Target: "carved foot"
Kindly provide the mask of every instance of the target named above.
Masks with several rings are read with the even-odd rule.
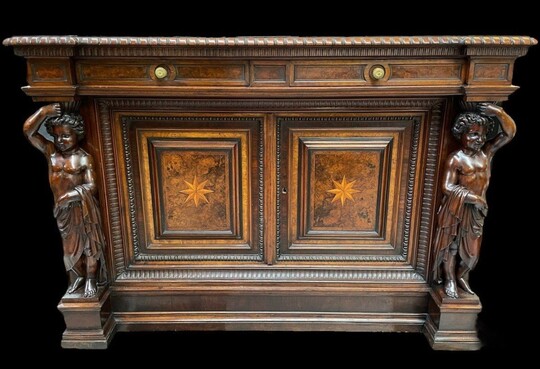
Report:
[[[82,277],[77,277],[74,282],[70,285],[67,291],[68,294],[72,294],[73,293],[81,287],[82,287],[83,284],[85,279]]]
[[[446,295],[452,298],[458,298],[459,296],[457,292],[457,289],[456,284],[454,280],[446,280],[445,284],[444,289]]]
[[[466,292],[473,295],[475,294],[470,287],[467,281],[463,278],[459,278],[458,281],[459,284],[462,289]]]
[[[85,298],[94,297],[97,293],[97,287],[96,280],[93,278],[88,278],[86,281],[84,296]]]

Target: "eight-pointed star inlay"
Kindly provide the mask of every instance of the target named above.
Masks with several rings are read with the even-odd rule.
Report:
[[[202,200],[207,203],[209,202],[205,195],[214,191],[205,188],[206,184],[209,180],[206,180],[200,183],[199,184],[196,175],[192,183],[190,183],[184,180],[184,181],[189,188],[184,190],[179,191],[188,195],[185,201],[186,203],[190,200],[194,201],[196,207],[198,207],[200,201]]]
[[[352,194],[360,192],[360,191],[352,188],[356,181],[356,180],[351,182],[347,182],[344,175],[341,183],[334,180],[332,180],[336,188],[326,191],[335,195],[331,203],[340,200],[343,207],[347,199],[354,201]]]

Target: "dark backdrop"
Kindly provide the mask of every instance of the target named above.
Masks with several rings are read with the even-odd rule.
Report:
[[[60,349],[60,342],[65,323],[55,307],[65,290],[66,280],[62,259],[61,241],[52,214],[52,196],[48,187],[46,164],[40,153],[26,142],[21,131],[22,123],[39,106],[21,92],[20,87],[25,85],[25,63],[8,48],[0,47],[0,79],[2,115],[1,150],[3,191],[2,260],[3,309],[9,311],[4,317],[4,335],[14,345],[27,347],[29,353],[39,352],[83,361],[66,361],[72,364],[119,353],[132,358],[182,358],[201,350],[208,354],[196,355],[200,365],[212,360],[235,363],[251,357],[258,362],[283,362],[282,355],[289,353],[304,362],[331,359],[334,366],[340,359],[357,366],[366,355],[384,360],[426,356],[437,359],[456,358],[467,360],[488,353],[499,353],[522,348],[526,343],[524,336],[532,327],[536,308],[528,301],[537,286],[538,241],[534,214],[538,204],[533,174],[538,167],[538,126],[540,46],[536,46],[515,63],[514,84],[522,87],[503,106],[518,124],[518,133],[515,139],[495,156],[491,184],[488,194],[490,213],[486,221],[482,254],[478,265],[471,277],[471,284],[484,305],[477,324],[486,347],[479,353],[433,353],[421,334],[352,333],[234,332],[118,333],[107,352],[88,352]],[[0,21],[0,40],[13,35],[64,34],[93,35],[176,36],[297,35],[310,36],[353,35],[492,34],[529,35],[540,39],[538,22],[527,8],[517,6],[507,9],[463,9],[447,5],[448,11],[433,11],[430,15],[414,16],[419,8],[397,9],[398,21],[388,21],[384,3],[366,4],[363,11],[342,9],[338,11],[323,9],[323,14],[311,15],[309,9],[293,16],[284,8],[263,11],[273,16],[273,21],[263,21],[258,15],[261,11],[224,18],[218,22],[204,16],[159,7],[147,9],[145,17],[111,15],[105,8],[80,10],[91,20],[83,20],[73,16],[58,16],[54,8],[32,9],[9,9],[0,16],[21,19],[17,26],[6,26],[7,18]],[[160,23],[159,27],[145,25],[148,19]],[[195,26],[182,24],[187,19],[198,22]],[[30,354],[19,359],[35,358]],[[388,354],[375,354],[382,349]]]

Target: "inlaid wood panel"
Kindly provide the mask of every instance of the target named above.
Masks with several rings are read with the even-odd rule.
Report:
[[[441,85],[439,84],[452,85],[460,85],[464,76],[462,62],[458,60],[442,60],[426,62],[421,60],[415,61],[405,61],[398,63],[392,63],[389,65],[390,73],[388,81],[389,84],[408,84],[413,83],[418,84]]]
[[[259,205],[262,165],[261,160],[262,119],[247,117],[184,115],[172,112],[168,113],[129,114],[118,117],[122,132],[121,141],[124,151],[126,180],[123,186],[125,201],[134,207],[125,220],[132,241],[128,253],[133,254],[133,262],[143,261],[204,260],[262,260],[262,234],[260,230],[263,209]]]
[[[279,145],[280,167],[278,180],[280,187],[280,229],[278,260],[302,261],[333,260],[365,261],[372,260],[405,262],[408,252],[414,252],[416,236],[410,233],[410,224],[417,218],[418,203],[412,200],[419,181],[416,171],[417,163],[420,159],[418,150],[423,130],[422,117],[407,114],[369,115],[360,114],[354,115],[344,114],[328,116],[286,116],[279,118]],[[405,209],[402,204],[408,204],[409,208]]]
[[[291,79],[291,86],[297,86],[308,85],[317,86],[341,84],[352,85],[356,85],[365,84],[364,71],[366,64],[359,62],[349,62],[341,61],[334,63],[323,63],[315,61],[304,61],[302,62],[296,62],[291,65],[292,74]]]
[[[71,64],[69,60],[63,58],[59,58],[56,60],[50,60],[37,58],[28,61],[28,82],[32,84],[41,85],[51,84],[54,85],[66,85],[72,83],[71,68]]]
[[[501,63],[476,63],[474,67],[474,79],[480,81],[487,81],[485,80],[494,81],[507,81],[510,65]]]
[[[329,236],[339,233],[380,236],[379,210],[382,197],[378,194],[382,194],[381,186],[386,184],[380,173],[387,174],[388,160],[388,155],[391,148],[392,139],[388,138],[370,142],[363,138],[354,138],[339,140],[332,138],[325,142],[299,138],[302,154],[305,159],[306,165],[302,172],[306,173],[307,183],[304,191],[308,194],[306,212],[302,232],[303,236],[327,234]]]
[[[238,236],[239,227],[235,218],[238,213],[238,200],[242,199],[237,185],[243,181],[238,176],[241,165],[238,151],[243,137],[246,146],[245,135],[235,140],[226,141],[207,137],[210,141],[202,144],[194,137],[186,139],[167,137],[163,141],[155,137],[149,140],[151,153],[150,157],[151,171],[156,187],[154,191],[159,197],[158,201],[159,209],[156,215],[160,225],[157,237],[164,238],[207,236],[216,234]]]
[[[79,82],[86,83],[92,81],[104,83],[110,83],[122,81],[127,82],[148,79],[149,64],[122,63],[116,62],[117,63],[103,64],[80,63],[78,66],[79,74]]]
[[[288,63],[284,62],[264,62],[260,62],[252,63],[251,67],[252,85],[255,86],[267,86],[274,85],[279,86],[288,85],[288,69],[289,71]]]

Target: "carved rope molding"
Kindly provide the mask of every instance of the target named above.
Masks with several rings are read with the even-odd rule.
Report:
[[[451,56],[468,55],[519,56],[525,54],[528,47],[538,43],[534,38],[522,36],[437,36],[365,37],[305,37],[285,36],[263,37],[231,37],[215,38],[193,37],[90,37],[68,36],[17,36],[2,41],[5,46],[14,46],[18,55],[25,56],[158,56],[229,56],[241,57],[256,56],[260,57],[275,56],[334,56],[338,57],[357,56]]]
[[[347,46],[370,45],[406,46],[427,45],[516,45],[531,46],[537,43],[536,39],[525,36],[388,36],[366,37],[308,37],[286,36],[251,37],[223,37],[219,38],[201,37],[105,37],[77,36],[17,36],[6,39],[2,42],[6,46],[22,46],[55,45],[71,46],[82,45],[117,46],[202,46],[206,47],[217,46]]]

